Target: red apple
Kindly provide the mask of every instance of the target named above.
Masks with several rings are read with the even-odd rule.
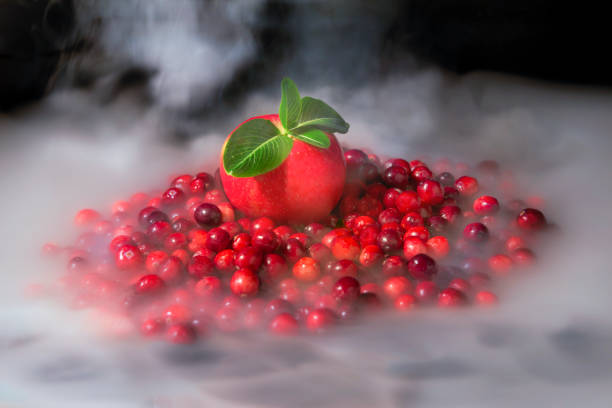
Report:
[[[222,150],[220,171],[223,187],[228,198],[232,205],[249,217],[258,217],[265,216],[273,218],[278,221],[305,222],[320,220],[328,216],[340,199],[345,181],[345,164],[342,150],[334,134],[326,133],[332,144],[326,149],[316,147],[296,139],[289,155],[281,165],[269,172],[253,177],[233,177],[225,172],[223,164],[223,155],[225,143]],[[256,119],[267,119],[280,128],[281,126],[278,114],[270,114],[249,119],[243,123]]]

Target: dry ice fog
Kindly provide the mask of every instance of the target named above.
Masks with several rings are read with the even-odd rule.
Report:
[[[347,407],[514,407],[518,406],[603,407],[611,406],[612,350],[610,243],[612,196],[611,166],[612,93],[601,89],[564,86],[486,73],[455,76],[403,55],[396,68],[374,76],[375,67],[366,64],[376,45],[365,43],[345,51],[341,59],[324,36],[295,36],[294,51],[281,75],[237,101],[215,109],[216,95],[257,52],[252,32],[262,1],[243,2],[147,1],[109,2],[85,0],[76,4],[84,34],[97,16],[113,24],[96,28],[97,48],[66,63],[63,81],[42,101],[16,113],[0,117],[1,220],[0,271],[0,406],[210,407]],[[247,117],[276,112],[280,91],[278,85],[283,74],[295,78],[302,93],[326,100],[352,125],[348,134],[338,137],[344,145],[369,149],[387,157],[443,159],[473,164],[492,158],[514,173],[522,196],[540,195],[547,218],[558,225],[560,233],[538,249],[538,264],[533,270],[510,279],[500,292],[501,306],[491,310],[439,311],[378,317],[322,335],[280,340],[266,335],[214,335],[192,347],[177,347],[133,337],[111,338],[100,334],[90,311],[71,311],[62,302],[24,298],[23,287],[33,281],[53,281],[59,274],[57,265],[40,257],[40,246],[49,240],[68,245],[77,235],[71,223],[75,211],[88,206],[108,214],[112,203],[137,191],[163,189],[172,173],[214,171],[222,142],[229,131]],[[136,64],[154,71],[145,87],[108,96],[124,64]],[[100,76],[94,86],[83,89],[71,86],[70,77],[84,65],[98,66]],[[325,19],[315,10],[292,16],[295,25],[309,18]],[[188,114],[202,100],[216,115]],[[363,64],[353,67],[345,62],[354,56]],[[342,69],[354,80],[342,82]]]

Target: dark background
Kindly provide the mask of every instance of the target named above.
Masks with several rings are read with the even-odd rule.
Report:
[[[257,41],[258,55],[238,70],[230,81],[220,86],[219,98],[224,101],[233,101],[255,88],[266,84],[283,60],[290,60],[300,47],[325,47],[338,58],[337,68],[329,68],[321,81],[334,81],[340,78],[350,84],[374,79],[392,70],[402,69],[408,54],[419,63],[431,63],[458,74],[479,70],[497,71],[559,82],[608,86],[612,84],[611,65],[608,55],[611,25],[601,3],[530,0],[509,1],[499,0],[420,0],[361,2],[340,2],[268,0],[251,28]],[[72,58],[95,48],[96,35],[79,29],[75,0],[0,0],[0,110],[10,111],[40,98],[52,90],[64,64]],[[154,67],[133,66],[125,68],[118,80],[120,85],[146,81],[154,72]],[[71,86],[88,87],[95,79],[95,73],[83,71],[71,78]],[[303,42],[303,37],[321,36],[321,41]],[[358,46],[365,41],[370,46],[362,49]],[[321,26],[320,21],[332,22]],[[99,24],[113,24],[102,20]]]

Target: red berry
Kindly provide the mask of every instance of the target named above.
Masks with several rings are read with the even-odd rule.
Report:
[[[219,208],[215,204],[207,203],[203,203],[197,207],[194,211],[194,218],[197,223],[204,228],[211,228],[216,227],[220,225],[222,221],[222,214]]]
[[[476,179],[468,176],[463,176],[456,180],[455,185],[456,188],[462,196],[470,196],[476,194],[479,188],[478,183]]]
[[[216,296],[221,294],[221,283],[220,279],[214,276],[205,276],[197,282],[194,288],[195,293],[199,296],[206,297],[211,297]]]
[[[175,208],[184,204],[187,198],[183,191],[179,188],[175,187],[171,187],[162,194],[161,199],[161,205],[165,208]]]
[[[418,226],[424,226],[424,220],[422,216],[418,213],[416,212],[411,212],[404,215],[400,223],[401,227],[405,230],[407,230],[411,227]]]
[[[546,225],[546,220],[542,212],[536,209],[528,208],[521,211],[518,216],[516,221],[518,226],[522,229],[532,231],[543,229]]]
[[[282,256],[275,254],[267,254],[264,259],[263,269],[265,276],[268,280],[277,281],[282,277],[285,276],[288,271],[288,267],[286,261]]]
[[[247,268],[243,268],[236,271],[233,275],[230,282],[230,288],[235,295],[242,296],[251,296],[256,294],[259,290],[259,278],[255,272]]]
[[[320,274],[320,268],[318,263],[314,259],[307,257],[303,257],[294,264],[293,269],[293,274],[295,278],[301,281],[308,282],[312,282],[318,279]]]
[[[442,203],[444,199],[444,191],[441,186],[439,182],[429,179],[420,182],[417,187],[417,193],[421,201],[425,205],[438,205]]]
[[[320,332],[324,331],[332,326],[336,323],[337,319],[336,315],[330,309],[324,308],[319,308],[309,312],[306,318],[306,326],[310,331],[315,332]]]
[[[412,285],[411,281],[407,278],[403,276],[392,276],[385,281],[383,285],[383,290],[386,296],[391,299],[395,299],[401,295],[410,293],[412,290]]]
[[[273,231],[267,230],[262,231],[255,232],[251,237],[251,242],[252,246],[258,249],[264,253],[270,253],[275,251],[279,247],[280,243],[279,239]]]
[[[486,196],[486,195],[478,198],[474,201],[473,206],[474,213],[478,215],[491,215],[497,213],[499,210],[499,204],[497,199],[491,196]]]
[[[151,318],[149,319],[145,319],[142,323],[140,327],[140,332],[143,336],[150,337],[158,335],[163,331],[164,327],[164,323],[161,319],[157,318]]]
[[[449,224],[452,224],[462,216],[461,208],[455,205],[445,205],[447,206],[443,206],[440,210],[440,216],[446,220]]]
[[[488,263],[490,268],[495,274],[500,276],[505,275],[509,273],[513,266],[513,262],[511,258],[506,255],[498,254],[490,257]]]
[[[420,303],[427,304],[431,303],[435,301],[438,295],[439,290],[435,283],[431,281],[421,281],[416,284],[414,292],[416,298]]]
[[[297,320],[289,313],[280,313],[273,318],[270,322],[269,326],[269,330],[274,333],[280,335],[292,335],[296,334],[299,330],[299,325]]]
[[[515,262],[519,265],[526,266],[532,265],[535,260],[535,254],[530,249],[526,248],[519,248],[511,252],[511,256],[514,262]]]
[[[132,245],[124,245],[120,247],[115,256],[115,262],[118,269],[125,270],[132,270],[137,269],[141,267],[143,261],[142,256],[139,250],[136,246]]]
[[[403,248],[403,253],[406,259],[409,259],[413,257],[418,254],[427,253],[428,250],[426,244],[420,239],[416,237],[406,237],[404,241]]]
[[[452,288],[446,288],[439,294],[438,299],[438,307],[449,308],[463,306],[467,304],[467,300],[464,294],[460,291],[456,289]]]
[[[356,264],[352,261],[347,259],[342,259],[331,263],[331,271],[334,276],[339,277],[348,276],[357,277],[358,273],[358,268]]]
[[[192,326],[187,324],[176,324],[169,327],[166,332],[166,340],[171,343],[178,344],[189,344],[194,343],[197,337],[196,332]]]
[[[489,233],[488,229],[484,224],[480,223],[469,223],[465,228],[463,232],[463,237],[467,240],[471,242],[475,242],[477,243],[487,241],[489,238]]]
[[[344,276],[336,281],[332,291],[332,295],[336,298],[335,299],[341,302],[352,302],[356,300],[359,295],[360,291],[360,285],[357,279],[351,276]]]
[[[209,231],[208,232],[206,240],[206,247],[211,250],[215,252],[219,252],[229,247],[231,240],[230,235],[224,230],[220,228],[214,228]]]
[[[215,266],[218,270],[223,271],[230,271],[234,269],[235,265],[234,258],[235,260],[235,253],[233,249],[227,249],[220,252],[215,256],[214,260]]]
[[[414,226],[416,227],[411,227],[407,229],[404,235],[404,240],[405,238],[406,237],[416,237],[422,240],[423,241],[427,241],[429,238],[429,231],[423,226]]]
[[[193,278],[199,279],[212,274],[214,270],[214,262],[209,257],[202,255],[194,255],[188,265],[188,272]]]
[[[397,310],[404,311],[411,310],[415,308],[416,306],[416,298],[412,295],[408,294],[404,294],[397,297],[394,302],[394,306]]]
[[[306,255],[306,251],[303,244],[299,240],[294,238],[289,238],[284,247],[284,253],[287,258],[290,262],[295,262]]]
[[[405,168],[398,166],[389,166],[384,172],[382,177],[384,182],[390,187],[394,187],[402,189],[405,189],[409,182],[410,176],[408,172]]]
[[[368,245],[363,248],[359,257],[359,261],[362,266],[366,268],[369,268],[379,264],[382,260],[384,256],[383,250],[377,245]]]
[[[450,246],[447,238],[443,236],[435,236],[426,241],[426,245],[428,250],[428,254],[434,258],[440,260],[438,259],[443,259],[448,256],[450,250]]]
[[[153,274],[149,274],[142,277],[138,280],[135,286],[135,292],[141,294],[150,294],[159,293],[165,289],[165,284],[163,280],[157,275]]]
[[[449,283],[448,287],[456,289],[464,293],[468,293],[471,289],[471,285],[467,280],[460,278],[455,278]]]
[[[433,174],[430,169],[424,166],[417,166],[412,170],[411,174],[412,178],[418,182],[426,180],[432,178]]]
[[[421,204],[421,199],[417,193],[413,191],[404,191],[398,195],[395,201],[395,206],[399,212],[403,214],[420,210]]]
[[[432,258],[427,255],[423,254],[418,254],[409,259],[407,265],[408,271],[413,278],[419,280],[431,280],[433,276],[437,273],[437,267],[435,262]]]
[[[380,232],[377,237],[377,243],[379,248],[386,253],[392,253],[402,248],[402,239],[399,233],[395,230],[387,229]]]
[[[76,213],[74,220],[74,223],[79,226],[91,225],[100,219],[101,215],[96,211],[92,209],[83,209]]]
[[[331,247],[332,253],[336,259],[345,259],[358,260],[361,250],[359,242],[352,236],[348,235],[343,235],[345,236],[340,236],[335,239]]]
[[[402,190],[395,188],[388,188],[383,196],[383,204],[385,208],[394,208],[396,205],[396,201],[397,197],[401,194]]]
[[[497,305],[498,303],[498,298],[493,292],[487,291],[480,291],[475,295],[474,299],[476,304],[482,306],[490,306]]]

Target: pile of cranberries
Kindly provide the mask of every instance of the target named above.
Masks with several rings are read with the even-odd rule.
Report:
[[[214,330],[226,332],[263,329],[285,336],[305,331],[318,332],[390,308],[403,312],[426,307],[455,308],[471,305],[489,306],[499,302],[494,291],[506,276],[529,266],[536,257],[531,249],[548,225],[542,212],[517,199],[512,180],[495,162],[485,161],[472,168],[440,159],[430,168],[423,161],[394,158],[383,162],[377,157],[355,149],[345,151],[348,177],[342,200],[327,220],[306,225],[280,224],[269,218],[248,219],[237,212],[225,197],[218,179],[207,173],[174,177],[168,189],[160,194],[135,193],[129,200],[115,202],[108,218],[91,209],[80,210],[74,220],[82,232],[73,246],[61,248],[51,243],[44,246],[45,253],[66,256],[67,268],[54,287],[69,297],[74,308],[95,308],[127,318],[144,337],[161,337],[173,343],[190,343]]]

